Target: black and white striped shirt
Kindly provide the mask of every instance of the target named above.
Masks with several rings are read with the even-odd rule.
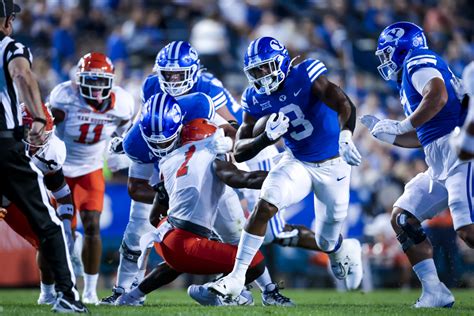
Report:
[[[17,57],[22,57],[27,59],[32,64],[32,55],[29,48],[11,38],[11,37],[0,34],[1,43],[0,44],[0,131],[11,130],[22,125],[22,115],[19,103],[18,92],[15,86],[8,70],[8,63]]]

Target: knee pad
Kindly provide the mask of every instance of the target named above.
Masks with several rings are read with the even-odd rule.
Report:
[[[402,246],[403,251],[405,252],[413,246],[422,242],[426,239],[426,234],[418,219],[410,213],[404,210],[396,218],[396,222],[398,226],[402,229],[402,232],[397,235],[398,240]]]
[[[141,251],[135,251],[130,249],[125,242],[122,242],[120,249],[121,256],[122,255],[123,255],[125,259],[129,260],[129,261],[137,263],[140,256],[141,255]]]

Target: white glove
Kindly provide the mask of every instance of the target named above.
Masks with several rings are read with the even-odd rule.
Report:
[[[110,171],[115,172],[119,171],[120,170],[128,168],[130,165],[131,160],[127,157],[129,156],[114,153],[110,153],[107,159],[107,165]]]
[[[113,137],[110,142],[109,145],[108,149],[109,153],[122,154],[124,154],[125,153],[123,147],[123,137]]]
[[[404,119],[406,120],[400,121],[388,119],[384,119],[377,122],[371,131],[372,135],[383,133],[395,135],[401,135],[411,131],[415,129],[408,118]]]
[[[339,152],[343,159],[350,165],[356,166],[360,165],[361,161],[361,156],[354,144],[352,140],[352,135],[351,131],[347,130],[341,130],[339,137]]]
[[[395,140],[396,136],[396,135],[384,133],[380,132],[376,134],[373,133],[374,128],[380,120],[376,117],[371,115],[365,115],[359,118],[362,124],[368,128],[372,136],[376,138],[381,141],[391,144],[393,144]]]
[[[224,132],[221,128],[216,131],[216,134],[211,142],[209,143],[208,148],[214,153],[218,155],[227,153],[233,149],[233,142],[231,138],[229,137],[224,136]]]
[[[286,115],[281,112],[277,113],[272,113],[266,123],[265,132],[270,140],[270,141],[274,141],[276,140],[286,133],[289,127],[289,119]]]

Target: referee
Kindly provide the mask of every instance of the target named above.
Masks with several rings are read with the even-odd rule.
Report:
[[[22,124],[22,115],[18,99],[19,95],[34,118],[28,137],[29,142],[40,145],[44,139],[44,129],[48,118],[42,108],[42,102],[38,86],[31,69],[32,57],[29,49],[9,36],[13,31],[12,26],[15,16],[22,9],[12,0],[0,0],[0,152],[0,172],[2,179],[0,183],[0,196],[4,196],[15,204],[24,212],[40,241],[40,248],[54,273],[56,290],[58,294],[57,300],[53,307],[53,311],[60,312],[89,312],[79,299],[79,294],[75,287],[75,279],[66,246],[66,241],[61,222],[49,202],[43,182],[43,175],[26,154],[23,140],[25,136]]]

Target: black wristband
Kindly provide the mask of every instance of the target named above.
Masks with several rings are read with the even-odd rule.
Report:
[[[240,126],[238,122],[234,120],[229,120],[228,123],[233,127],[236,129],[238,129]]]
[[[46,125],[47,124],[47,120],[42,118],[37,117],[33,119],[33,122],[39,122],[44,124],[42,125]]]

